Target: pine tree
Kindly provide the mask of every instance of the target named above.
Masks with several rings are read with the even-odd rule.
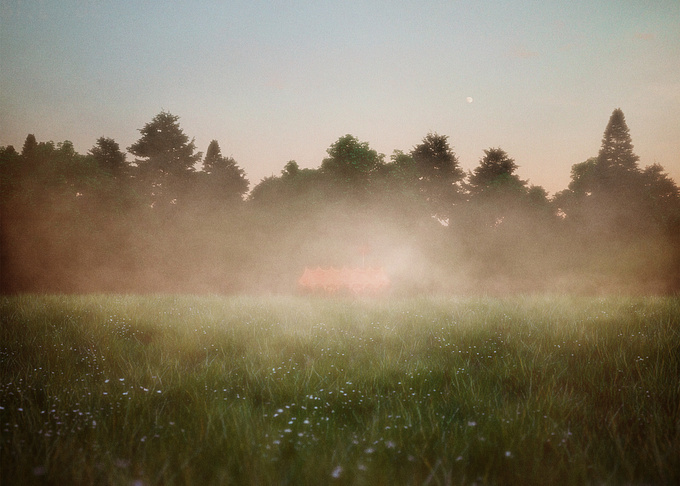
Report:
[[[219,164],[222,158],[221,149],[217,140],[212,140],[209,145],[203,162],[203,171],[207,174],[211,174]]]
[[[194,166],[200,159],[202,154],[195,152],[195,142],[189,138],[180,127],[178,122],[179,117],[164,111],[155,116],[154,119],[139,130],[142,136],[137,142],[128,148],[129,152],[137,157],[136,162],[140,180],[145,187],[144,191],[151,195],[151,204],[155,207],[157,203],[176,205],[181,197],[185,194],[195,170]]]
[[[38,146],[35,136],[32,134],[28,134],[25,140],[22,150],[21,155],[24,157],[28,157],[32,156],[35,152]]]
[[[619,191],[632,186],[640,172],[638,165],[639,157],[634,153],[630,133],[621,108],[614,110],[605,129],[601,148],[598,155],[595,174],[600,190],[606,192]]]
[[[473,194],[480,193],[490,189],[507,189],[518,190],[524,188],[526,182],[519,179],[519,177],[514,173],[518,167],[514,160],[503,150],[499,148],[491,148],[484,151],[485,155],[480,161],[479,165],[469,177],[469,188]]]
[[[126,174],[128,169],[125,154],[121,151],[118,143],[111,138],[105,137],[100,137],[97,141],[95,146],[90,149],[89,154],[94,158],[101,169],[112,176],[117,178],[121,178]]]
[[[217,206],[227,203],[242,201],[244,195],[247,191],[249,186],[249,182],[243,169],[238,166],[235,160],[231,157],[226,157],[222,155],[220,146],[217,140],[212,140],[207,150],[203,163],[203,173],[202,175],[204,196],[211,200],[211,204]]]

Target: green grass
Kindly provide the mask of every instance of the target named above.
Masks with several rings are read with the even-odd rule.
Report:
[[[284,297],[239,297],[20,296],[0,298],[0,484],[386,484],[680,484],[680,298],[598,298],[536,297],[447,299],[439,298],[355,300]]]

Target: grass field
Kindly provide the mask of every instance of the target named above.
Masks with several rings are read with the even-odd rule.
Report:
[[[21,296],[0,298],[0,484],[14,484],[362,484],[366,485],[421,484],[680,484],[680,298],[629,298],[535,297],[443,299],[439,298],[353,300],[292,297],[80,296]]]

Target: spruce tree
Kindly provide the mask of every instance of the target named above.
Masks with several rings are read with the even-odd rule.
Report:
[[[640,172],[638,165],[639,157],[634,153],[630,133],[622,111],[619,107],[613,111],[603,136],[602,145],[598,155],[596,169],[596,176],[599,187],[603,192],[617,192],[623,189],[631,189],[635,182]]]
[[[159,203],[163,206],[168,204],[176,205],[181,197],[185,195],[195,171],[194,165],[200,160],[202,153],[196,153],[195,142],[189,138],[180,127],[178,122],[179,117],[163,111],[138,131],[143,135],[137,142],[128,148],[129,152],[135,156],[139,180],[143,185],[144,191],[150,195],[151,205],[155,207]]]
[[[209,145],[203,162],[202,179],[202,190],[212,206],[219,206],[225,203],[230,203],[242,201],[243,197],[248,190],[249,182],[243,169],[238,166],[234,158],[223,156],[219,144],[217,140],[212,140]]]
[[[97,141],[95,146],[90,149],[89,153],[96,161],[100,168],[110,175],[117,178],[122,178],[127,172],[128,168],[125,155],[120,149],[119,144],[114,139],[106,137],[100,137]]]

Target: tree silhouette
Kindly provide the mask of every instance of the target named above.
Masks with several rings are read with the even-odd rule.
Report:
[[[650,219],[647,201],[649,191],[645,189],[646,182],[638,166],[639,157],[633,152],[632,140],[621,109],[615,109],[612,114],[606,127],[598,156],[572,167],[570,184],[566,190],[557,194],[554,203],[571,219],[586,223],[595,230],[619,234],[645,232]]]
[[[370,177],[383,162],[384,155],[370,148],[368,142],[361,142],[354,136],[347,134],[339,139],[327,149],[328,157],[323,160],[321,166],[321,171],[329,176],[333,182],[340,184],[344,189],[348,189],[353,193],[367,189]]]
[[[203,168],[201,176],[201,182],[199,185],[199,191],[203,192],[202,199],[209,199],[209,203],[213,206],[219,206],[225,203],[231,203],[242,201],[245,194],[248,190],[249,184],[244,171],[240,168],[232,157],[226,157],[222,155],[220,146],[217,140],[212,140],[209,145],[203,163]]]
[[[485,155],[480,161],[479,165],[468,178],[468,186],[472,194],[479,194],[490,191],[495,192],[520,192],[524,189],[526,182],[522,180],[514,173],[518,167],[514,160],[503,150],[499,148],[491,148],[484,151]]]
[[[616,185],[618,181],[627,180],[631,174],[635,175],[639,172],[638,165],[639,158],[633,151],[633,146],[629,131],[621,108],[614,110],[610,118],[603,137],[602,144],[597,160],[597,175],[601,180],[601,184],[611,187],[612,185]]]
[[[33,134],[27,136],[20,152],[9,146],[0,149],[0,292],[80,291],[244,291],[259,288],[263,279],[270,289],[289,289],[306,264],[351,265],[356,246],[369,243],[387,258],[406,258],[425,280],[408,282],[410,271],[394,277],[401,289],[459,290],[608,290],[677,291],[680,287],[680,190],[659,164],[640,169],[623,113],[617,108],[607,124],[598,156],[572,166],[570,185],[549,201],[547,191],[519,178],[517,163],[501,148],[486,149],[476,168],[465,178],[446,136],[430,133],[408,153],[396,149],[389,160],[350,134],[337,139],[318,168],[303,168],[290,159],[278,175],[264,178],[243,202],[249,184],[244,172],[232,157],[224,156],[217,140],[211,140],[199,171],[201,155],[180,127],[179,118],[163,110],[140,130],[140,139],[128,148],[136,160],[130,165],[115,140],[101,136],[86,155],[77,154],[71,142],[38,142]]]
[[[128,174],[128,167],[125,154],[121,151],[118,143],[111,138],[104,137],[100,137],[97,141],[95,146],[90,149],[89,154],[94,158],[101,169],[106,173],[116,178],[121,178]]]
[[[459,166],[458,159],[450,147],[448,141],[448,136],[435,133],[430,133],[423,138],[421,143],[413,148],[411,154],[416,164],[420,177],[429,182],[438,182],[449,184],[459,181],[464,177],[464,172]]]
[[[150,198],[151,205],[165,207],[169,205],[177,205],[189,186],[191,177],[195,171],[195,164],[201,159],[201,153],[195,153],[196,148],[193,140],[189,138],[179,126],[179,117],[166,112],[162,111],[140,130],[141,138],[127,149],[132,154],[137,157],[135,161],[139,178]]]
[[[413,148],[411,155],[415,165],[421,192],[429,202],[434,213],[442,219],[448,217],[449,213],[459,191],[455,185],[464,178],[464,171],[460,168],[458,159],[448,143],[448,136],[430,133],[423,138],[421,143]]]
[[[640,176],[640,170],[638,166],[639,157],[633,151],[633,146],[628,127],[622,109],[615,109],[611,115],[603,136],[602,143],[593,172],[594,181],[593,194],[606,205],[619,205],[626,206],[627,210],[631,210],[637,206],[642,196],[641,192],[642,182]]]
[[[35,135],[31,134],[28,134],[25,140],[22,150],[21,155],[24,157],[29,157],[34,154],[36,149],[37,149],[38,145]]]

